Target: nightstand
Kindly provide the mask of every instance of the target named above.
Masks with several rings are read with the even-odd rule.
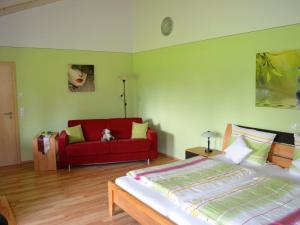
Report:
[[[205,147],[193,147],[195,148],[186,149],[185,152],[185,159],[191,158],[196,156],[200,156],[198,155],[205,157],[214,157],[214,156],[222,154],[222,152],[217,150],[214,150],[210,153],[205,152]]]
[[[58,149],[57,146],[57,142],[58,134],[57,132],[53,132],[50,137],[50,149],[46,154],[42,154],[42,153],[38,151],[38,134],[33,140],[33,147],[34,163],[34,167],[36,171],[42,171],[57,170],[56,163],[56,154]]]

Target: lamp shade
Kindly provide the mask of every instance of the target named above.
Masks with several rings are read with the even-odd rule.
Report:
[[[128,80],[129,78],[129,76],[127,75],[122,75],[118,77],[120,80]]]
[[[203,132],[201,136],[207,138],[215,137],[218,135],[214,132],[210,131],[205,131],[204,134]]]

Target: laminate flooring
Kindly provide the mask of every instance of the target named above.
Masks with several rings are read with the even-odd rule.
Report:
[[[119,209],[117,214],[111,218],[108,214],[107,181],[124,175],[130,170],[147,167],[147,163],[144,160],[139,162],[106,164],[87,166],[73,167],[70,173],[65,169],[47,172],[35,172],[33,166],[33,162],[23,164],[18,166],[0,167],[0,196],[6,196],[19,225],[93,225],[100,224],[107,225],[111,224],[116,225],[134,225],[138,223],[123,211]],[[151,165],[157,165],[166,163],[175,160],[164,156],[159,156],[158,159],[151,161]]]

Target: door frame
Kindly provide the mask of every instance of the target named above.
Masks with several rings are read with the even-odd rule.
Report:
[[[12,79],[13,85],[12,83],[13,92],[14,110],[15,116],[14,114],[15,121],[16,141],[17,159],[17,164],[21,164],[21,157],[20,146],[20,142],[19,123],[19,116],[18,109],[17,94],[16,75],[16,62],[10,61],[0,61],[0,64],[5,65],[9,65],[12,69]]]

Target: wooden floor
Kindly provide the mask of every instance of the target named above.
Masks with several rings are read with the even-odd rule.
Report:
[[[33,168],[33,163],[27,163],[20,166],[4,167],[0,168],[0,196],[5,195],[9,202],[15,215],[19,225],[36,225],[40,224],[57,225],[73,225],[112,224],[116,225],[127,224],[138,224],[134,220],[125,213],[121,211],[112,218],[108,216],[107,197],[107,180],[113,180],[120,176],[125,175],[127,171],[148,166],[145,162],[135,162],[131,163],[123,163],[92,166],[72,168],[70,174],[67,169],[54,172],[35,172]],[[172,161],[173,159],[161,156],[150,164],[157,165]]]

